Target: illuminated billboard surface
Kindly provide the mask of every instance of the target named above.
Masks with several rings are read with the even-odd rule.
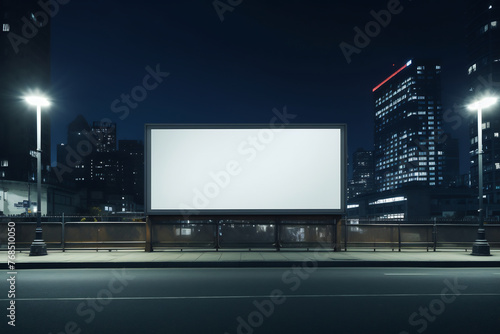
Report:
[[[300,126],[277,128],[261,126],[218,127],[146,125],[146,205],[148,214],[314,214],[343,213],[345,209],[345,125]]]

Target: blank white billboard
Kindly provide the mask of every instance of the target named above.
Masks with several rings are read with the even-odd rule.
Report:
[[[345,125],[296,126],[283,128],[272,128],[268,125],[253,126],[200,126],[146,125],[146,210],[148,214],[181,214],[185,215],[208,214],[316,214],[343,213],[345,209],[345,173],[346,167],[345,144]]]

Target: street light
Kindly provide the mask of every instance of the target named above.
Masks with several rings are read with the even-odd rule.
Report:
[[[467,106],[469,110],[477,110],[478,138],[478,168],[479,178],[478,182],[479,200],[479,207],[478,211],[479,215],[479,224],[477,238],[473,245],[472,251],[472,255],[490,255],[490,247],[486,239],[485,234],[483,218],[483,169],[482,156],[483,152],[482,147],[482,109],[487,108],[493,105],[497,102],[497,97],[485,97],[480,100],[474,102]]]
[[[42,153],[41,144],[41,107],[51,105],[48,99],[42,96],[28,96],[24,98],[28,104],[33,105],[37,107],[37,148],[36,152],[37,156],[37,213],[36,211],[37,218],[36,233],[35,238],[32,244],[30,250],[30,256],[36,256],[47,255],[47,247],[44,241],[42,236],[41,217],[41,210],[42,212],[41,203],[41,151]]]

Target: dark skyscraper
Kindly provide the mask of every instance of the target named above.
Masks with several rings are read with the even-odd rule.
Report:
[[[63,179],[79,191],[85,194],[84,205],[84,210],[94,207],[99,207],[105,211],[124,212],[143,210],[144,194],[144,146],[142,141],[134,140],[119,140],[119,150],[116,149],[117,140],[116,135],[116,123],[93,122],[91,127],[82,115],[78,115],[68,126],[67,144],[58,144],[58,162],[60,170],[64,170]]]
[[[414,60],[408,62],[373,89],[375,108],[375,151],[374,155],[375,167],[375,186],[377,191],[381,192],[401,188],[408,185],[419,185],[429,187],[446,186],[450,181],[450,175],[444,171],[448,168],[458,171],[457,157],[447,158],[445,151],[452,152],[451,145],[457,145],[457,141],[450,141],[450,136],[443,133],[442,121],[441,88],[440,76],[441,66],[437,61],[425,60]]]
[[[467,10],[468,20],[466,28],[468,88],[469,92],[468,101],[473,101],[487,95],[500,97],[500,1],[488,0],[469,0]],[[482,111],[483,122],[482,126],[483,144],[483,187],[486,198],[485,204],[500,204],[500,102]],[[477,129],[477,112],[471,112],[470,132],[470,142],[471,164],[470,171],[472,187],[478,188],[478,167],[477,150],[478,146]]]
[[[107,193],[119,193],[119,165],[116,147],[117,142],[116,137],[116,123],[111,123],[93,122],[91,133],[96,140],[94,149],[87,159],[90,170],[90,180],[92,184],[92,188]]]
[[[36,124],[36,108],[26,104],[22,97],[31,93],[48,93],[50,86],[50,18],[39,6],[37,0],[10,1],[2,0],[0,4],[0,18],[2,26],[0,45],[2,55],[0,59],[0,71],[2,78],[0,85],[0,179],[23,181],[35,180],[36,174],[36,161],[35,156],[37,132]],[[42,108],[42,166],[44,179],[50,163],[50,109]]]
[[[83,115],[79,115],[68,125],[67,138],[67,144],[76,151],[79,147],[83,141],[88,141],[88,135],[91,130],[89,125]]]
[[[365,194],[374,191],[374,172],[373,155],[373,151],[367,151],[360,148],[353,154],[352,161],[352,165],[353,169],[352,178],[349,183],[349,198],[353,198],[359,195]]]
[[[122,196],[132,196],[134,205],[132,208],[126,208],[126,211],[133,211],[137,210],[137,205],[142,208],[144,201],[144,145],[142,141],[134,140],[119,140],[119,148],[120,178],[121,192]]]
[[[94,136],[98,141],[96,145],[96,152],[100,152],[104,153],[115,152],[117,144],[116,124],[114,123],[93,122],[91,131]]]
[[[58,177],[58,181],[61,182],[64,180],[68,181],[72,184],[81,184],[85,185],[90,179],[90,171],[87,157],[94,149],[89,138],[92,138],[90,127],[88,123],[82,115],[78,115],[68,126],[67,135],[67,144],[61,143],[57,145],[57,158],[58,166],[54,170]]]

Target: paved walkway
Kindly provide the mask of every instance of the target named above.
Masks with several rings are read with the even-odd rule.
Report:
[[[29,256],[29,252],[16,252],[15,267],[19,269],[27,268],[81,268],[112,267],[282,267],[296,265],[303,265],[308,262],[324,267],[347,266],[355,267],[380,266],[455,267],[500,267],[500,250],[491,250],[491,256],[472,256],[470,252],[451,250],[439,250],[435,252],[404,250],[400,252],[396,251],[373,251],[352,249],[346,252],[320,251],[252,251],[222,250],[217,252],[212,250],[157,251],[149,253],[142,251],[79,251],[75,250],[63,252],[50,249],[47,256]],[[0,269],[6,269],[7,252],[0,252],[0,256],[4,257],[3,264]]]

